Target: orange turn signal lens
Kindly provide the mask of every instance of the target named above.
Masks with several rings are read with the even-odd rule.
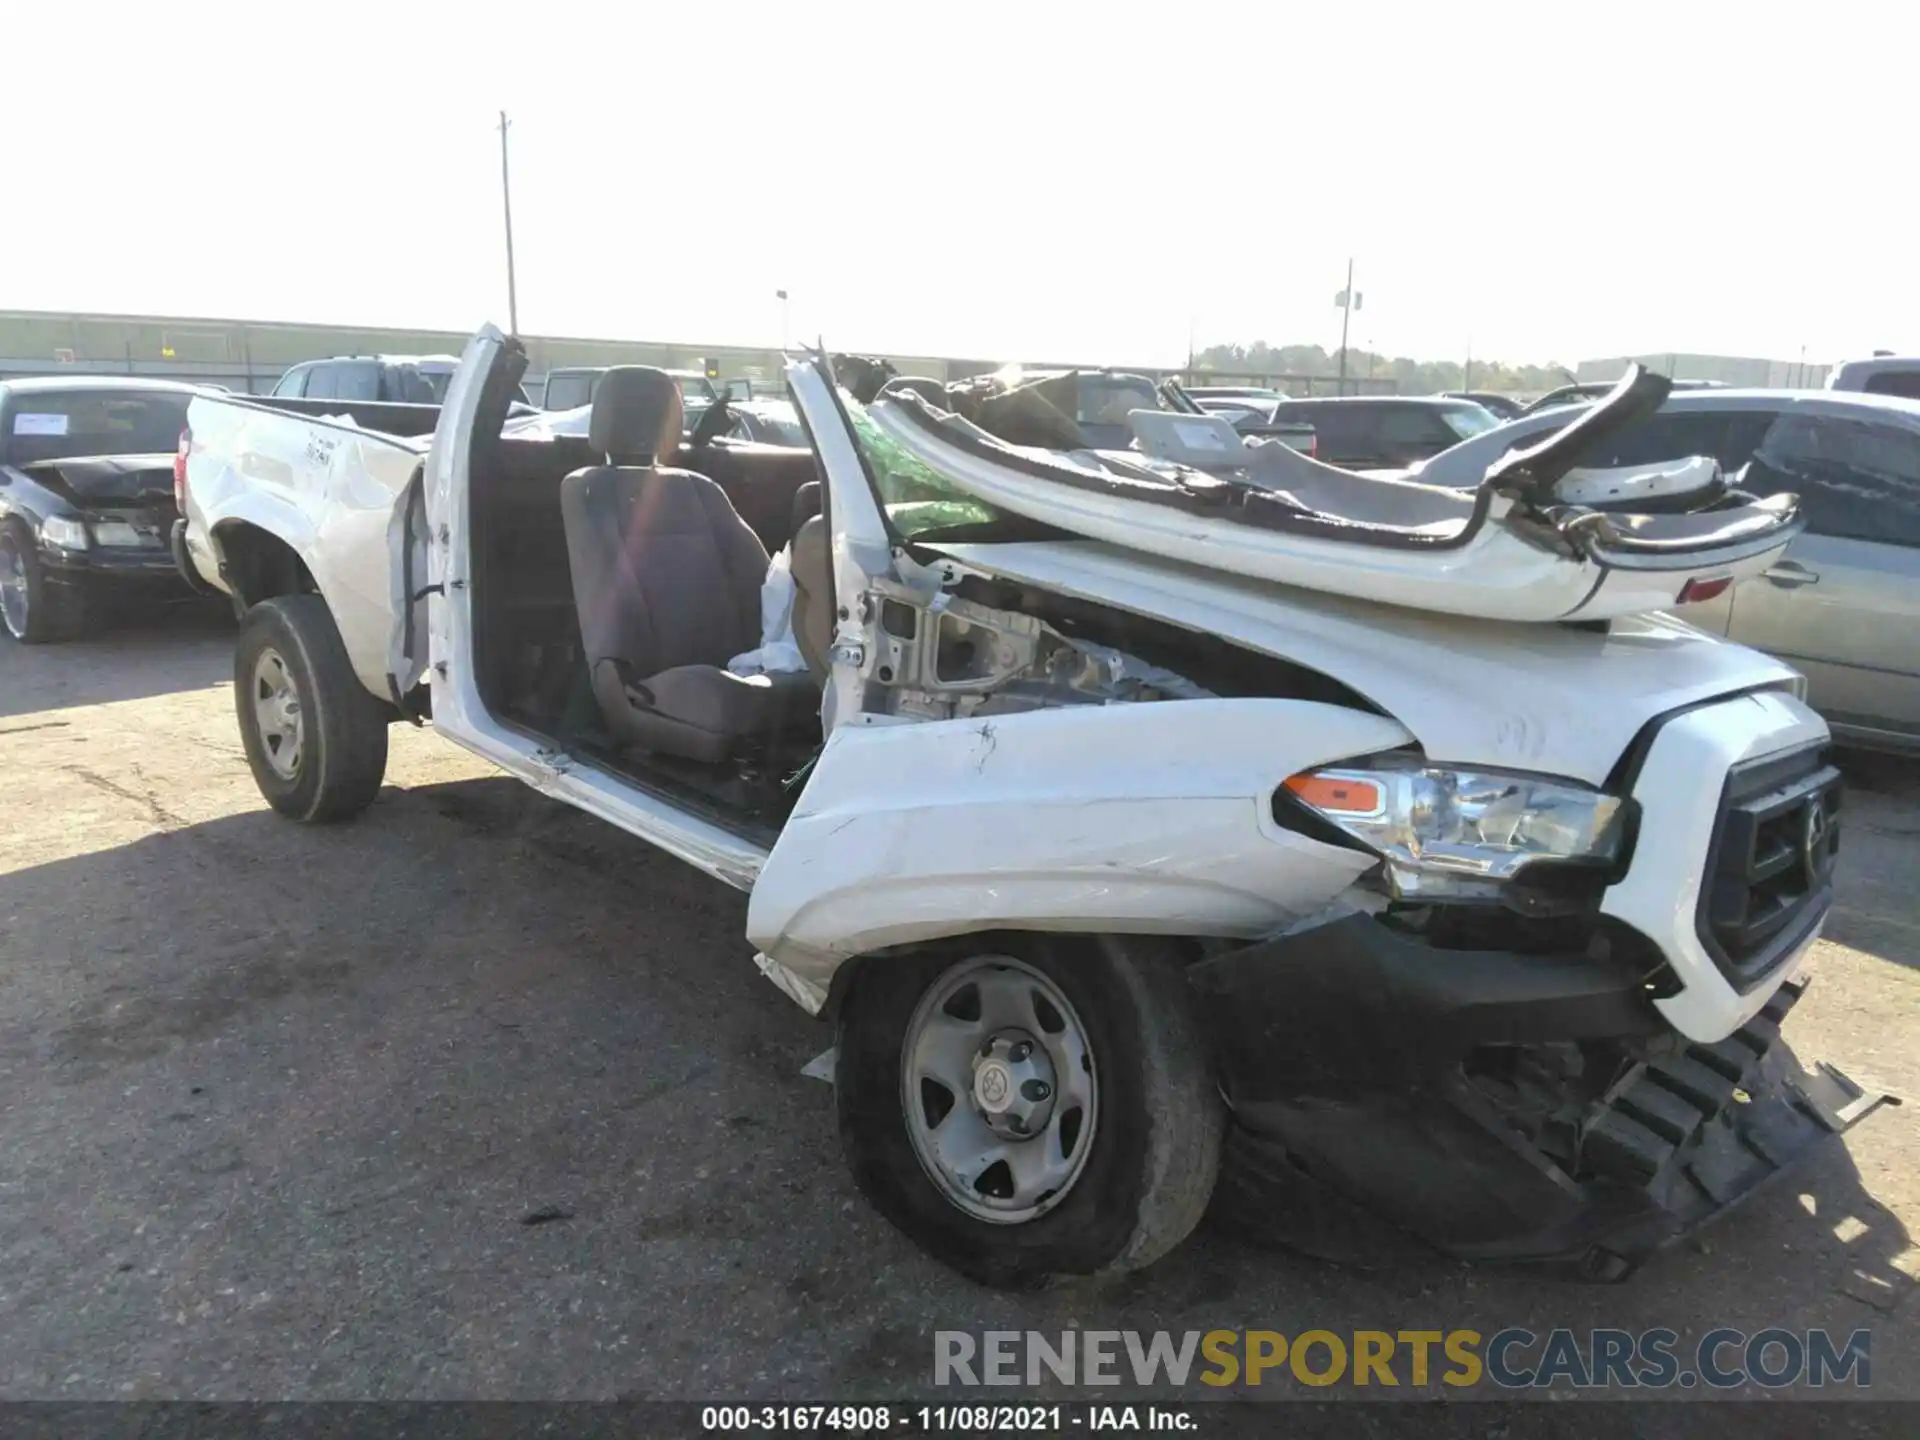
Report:
[[[1383,789],[1377,782],[1354,777],[1335,777],[1303,772],[1284,781],[1287,790],[1307,805],[1320,812],[1371,815],[1379,813],[1384,807]]]

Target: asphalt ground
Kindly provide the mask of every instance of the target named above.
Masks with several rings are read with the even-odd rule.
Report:
[[[1874,1396],[1920,1398],[1911,1234],[1920,1214],[1915,1108],[1883,1110],[1787,1181],[1618,1286],[1592,1287],[1432,1258],[1364,1272],[1252,1247],[1214,1228],[1120,1287],[1008,1296],[979,1289],[927,1259],[865,1206],[839,1162],[829,1087],[800,1075],[830,1036],[756,973],[742,937],[745,899],[643,844],[503,777],[427,730],[395,729],[386,790],[362,821],[338,828],[298,828],[267,811],[244,765],[230,693],[232,622],[216,609],[181,606],[78,645],[0,650],[0,1399],[832,1399],[930,1397],[936,1330],[1081,1330],[1626,1328],[1871,1330]],[[1920,763],[1854,758],[1840,901],[1787,1034],[1797,1050],[1901,1095],[1920,1092]],[[1308,1394],[1273,1376],[1257,1396]]]

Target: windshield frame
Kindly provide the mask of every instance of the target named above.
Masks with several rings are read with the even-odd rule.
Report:
[[[830,390],[875,505],[892,544],[902,549],[926,542],[926,537],[958,530],[968,532],[1026,523],[1021,518],[969,493],[929,465],[906,452],[882,432],[862,404],[833,377],[830,370],[826,372]],[[880,460],[870,437],[877,434],[887,449],[898,450],[900,458],[924,473],[904,482],[947,493],[917,498],[893,496],[881,479]],[[964,519],[947,518],[910,529],[901,525],[900,509],[918,504],[945,505],[976,512]],[[934,518],[934,511],[923,512],[930,523]],[[891,483],[895,475],[888,469],[887,478]]]

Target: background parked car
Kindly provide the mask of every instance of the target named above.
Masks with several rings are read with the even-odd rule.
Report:
[[[340,401],[352,403],[438,405],[444,401],[448,383],[458,365],[458,357],[450,355],[383,355],[326,358],[293,366],[285,372],[270,393],[275,398]],[[519,405],[528,411],[533,408],[523,386],[519,391]]]
[[[1869,359],[1845,362],[1834,367],[1827,380],[1827,389],[1887,395],[1920,400],[1920,357],[1877,355]]]
[[[174,463],[194,388],[170,382],[125,377],[19,379],[0,384],[0,616],[10,637],[28,644],[75,637],[86,627],[92,602],[106,586],[157,585],[169,593],[184,595],[168,543],[175,512]]]
[[[1674,393],[1658,413],[1607,442],[1586,463],[1596,467],[1646,464],[1694,455],[1712,455],[1729,477],[1751,465],[1744,487],[1754,492],[1793,491],[1799,495],[1808,527],[1766,576],[1679,612],[1690,622],[1783,658],[1807,675],[1810,700],[1842,739],[1879,748],[1920,749],[1920,401],[1848,392],[1701,388]],[[1473,483],[1493,458],[1564,423],[1564,417],[1539,413],[1502,427],[1422,467],[1419,478],[1430,483]]]
[[[808,444],[804,429],[791,401],[774,399],[729,400],[728,411],[731,421],[722,433],[733,439],[755,443],[806,448]]]
[[[1278,420],[1275,415],[1285,400],[1278,398],[1268,400],[1207,395],[1193,401],[1203,412],[1226,419],[1240,434],[1276,440],[1300,452],[1317,457],[1317,436],[1311,422],[1296,419]]]
[[[1610,393],[1614,387],[1614,381],[1572,383],[1548,392],[1521,408],[1519,415],[1530,415],[1571,404],[1589,403]],[[1727,388],[1724,382],[1703,380],[1672,380],[1671,385],[1675,391]]]
[[[1511,419],[1523,412],[1525,405],[1513,395],[1502,392],[1476,391],[1460,391],[1456,392],[1442,392],[1443,398],[1468,400],[1480,405],[1500,420]]]
[[[590,404],[600,379],[610,367],[600,366],[555,367],[547,373],[542,407],[551,411],[568,411]],[[689,422],[717,398],[719,393],[704,373],[691,370],[668,370],[682,391],[683,409]]]
[[[1185,393],[1205,408],[1208,401],[1256,401],[1272,404],[1286,398],[1283,392],[1269,387],[1213,386],[1183,386]]]
[[[1351,469],[1405,468],[1497,427],[1496,417],[1474,402],[1440,397],[1351,396],[1285,400],[1274,409],[1274,421],[1312,424],[1316,435],[1316,457],[1322,462]]]

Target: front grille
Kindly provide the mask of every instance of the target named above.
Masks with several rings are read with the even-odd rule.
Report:
[[[1838,849],[1842,800],[1841,776],[1818,747],[1738,767],[1730,774],[1704,872],[1699,917],[1699,935],[1710,956],[1739,989],[1751,988],[1773,970],[1804,938],[1830,905],[1832,864]]]

